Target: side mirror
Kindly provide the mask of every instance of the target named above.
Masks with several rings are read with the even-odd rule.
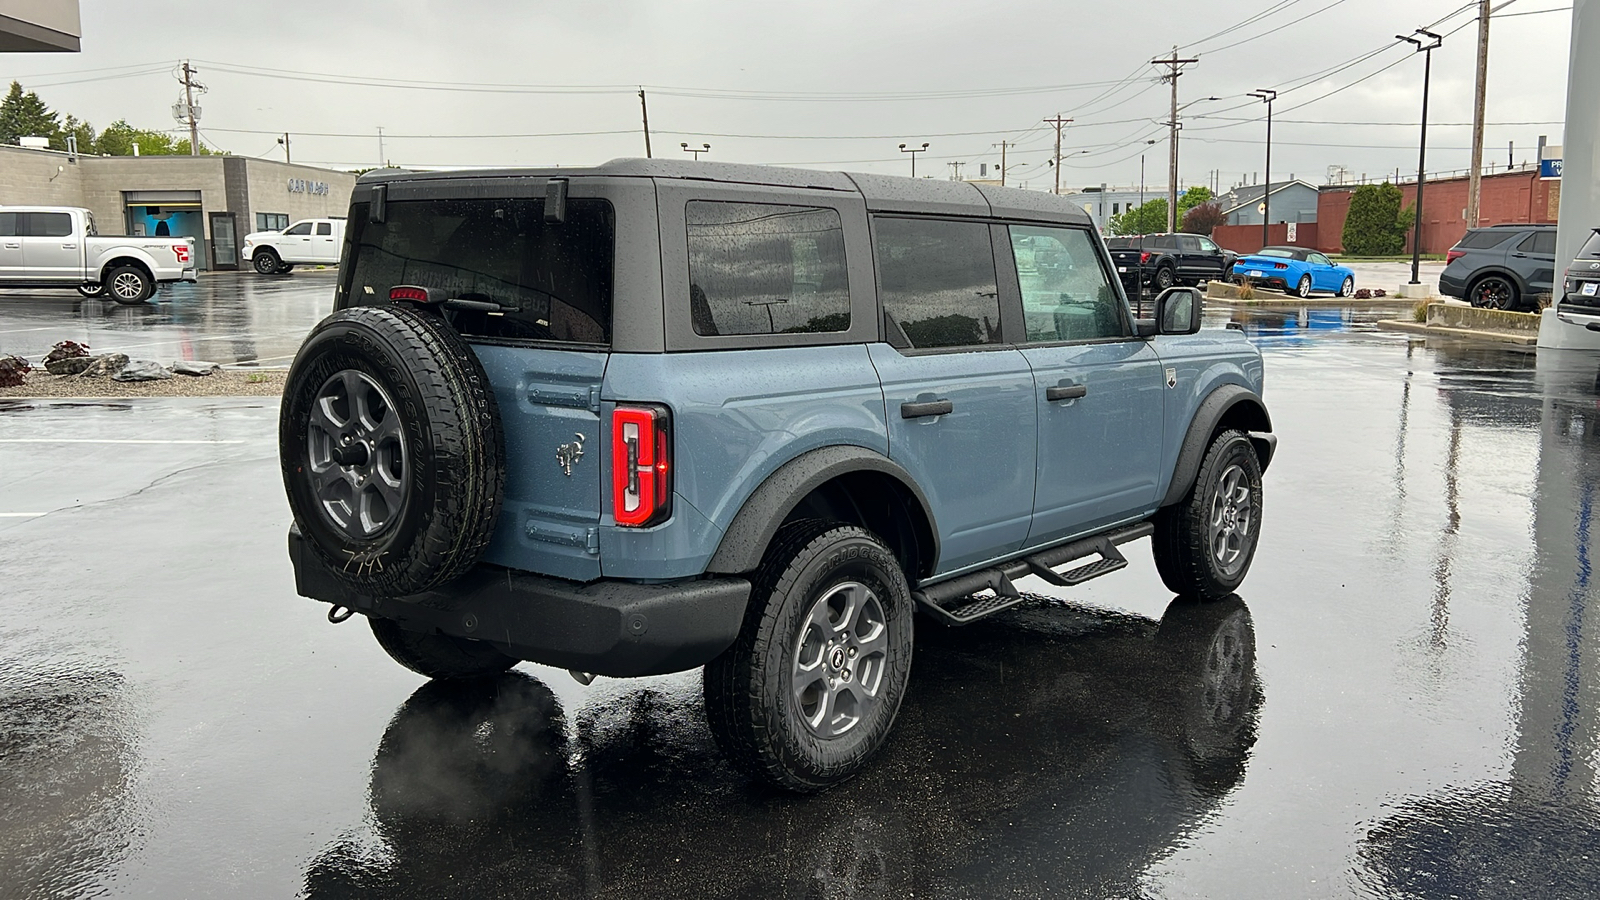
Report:
[[[1201,291],[1191,287],[1172,287],[1162,292],[1155,300],[1155,316],[1156,334],[1194,334],[1200,329],[1203,305]]]

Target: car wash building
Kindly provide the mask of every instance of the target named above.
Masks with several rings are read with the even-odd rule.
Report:
[[[297,219],[345,215],[356,178],[352,173],[236,156],[85,156],[43,149],[0,145],[0,205],[51,205],[89,208],[102,234],[194,237],[202,269],[238,269],[243,236],[249,232],[284,228]]]

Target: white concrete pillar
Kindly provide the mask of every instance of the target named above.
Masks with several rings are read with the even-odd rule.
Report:
[[[1594,227],[1600,227],[1600,0],[1574,0],[1570,45],[1565,127],[1554,290],[1557,301],[1562,294],[1562,274]],[[1539,348],[1600,348],[1600,335],[1557,320],[1551,311],[1545,311],[1538,342]]]

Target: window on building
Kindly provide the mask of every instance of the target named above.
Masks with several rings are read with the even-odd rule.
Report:
[[[256,213],[256,231],[276,231],[281,232],[289,226],[289,217],[285,214],[263,213]]]
[[[996,272],[988,224],[980,223],[918,219],[876,218],[874,225],[877,273],[888,341],[901,349],[969,346],[1002,342]]]
[[[690,201],[686,207],[691,320],[697,335],[737,335],[847,331],[851,322],[843,230],[838,212],[825,208],[712,201]]]
[[[1120,203],[1114,202],[1112,205],[1112,211],[1113,215],[1120,214]]]
[[[1101,262],[1090,233],[1082,229],[1032,226],[1010,226],[1009,233],[1021,288],[1027,341],[1043,343],[1088,340],[1128,336],[1121,300]]]

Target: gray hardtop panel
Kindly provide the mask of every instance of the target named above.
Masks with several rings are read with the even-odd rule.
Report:
[[[1093,225],[1093,219],[1080,207],[1063,197],[1049,193],[988,185],[973,185],[987,200],[994,216],[1005,219],[1013,219],[1056,222],[1075,225]]]
[[[376,170],[362,176],[358,183],[468,183],[480,180],[535,179],[541,182],[552,177],[572,177],[609,176],[639,178],[662,178],[809,188],[855,192],[856,186],[846,175],[837,172],[729,163],[623,158],[609,161],[595,167],[501,169],[419,172],[397,169]]]
[[[974,217],[988,217],[993,215],[989,202],[976,186],[965,182],[956,182],[940,179],[915,179],[904,177],[851,173],[847,176],[856,184],[865,200],[869,212],[897,212]]]

